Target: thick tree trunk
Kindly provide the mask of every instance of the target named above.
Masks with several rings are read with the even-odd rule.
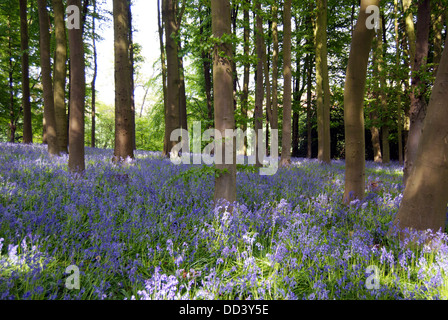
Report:
[[[397,78],[396,82],[397,100],[397,120],[398,142],[398,148],[399,164],[402,165],[404,164],[403,151],[402,126],[403,126],[402,122],[401,105],[401,97],[402,91],[401,84],[401,80],[398,76],[400,69],[400,52],[399,47],[400,49],[399,33],[398,0],[394,0],[394,9],[395,23],[394,21],[395,33],[396,55],[396,72]]]
[[[428,42],[431,17],[430,0],[423,0],[419,2],[417,20],[418,18],[417,30],[417,36],[416,49],[412,80],[410,92],[410,98],[411,102],[410,111],[410,127],[405,152],[405,160],[404,167],[403,184],[406,185],[407,180],[412,171],[413,165],[416,158],[418,145],[423,126],[427,105],[424,95],[426,90],[424,84],[425,80],[420,77],[420,71],[425,67],[428,54],[429,46]]]
[[[284,84],[283,107],[283,117],[282,140],[282,148],[280,164],[280,167],[289,166],[291,157],[291,138],[292,140],[291,131],[291,117],[292,93],[291,84],[292,80],[291,59],[291,0],[285,0],[284,9],[284,43],[283,47],[284,51]]]
[[[67,133],[67,115],[65,97],[65,90],[67,69],[66,65],[67,59],[67,44],[64,14],[64,8],[62,0],[53,0],[54,20],[56,44],[54,68],[54,103],[55,115],[58,137],[58,148],[61,153],[67,153],[68,138]]]
[[[317,3],[317,17],[315,25],[316,73],[317,116],[318,130],[318,161],[329,164],[331,161],[330,146],[330,105],[327,58],[327,0],[319,0]]]
[[[85,154],[84,140],[85,136],[84,121],[85,99],[85,69],[84,50],[82,30],[80,29],[70,29],[68,32],[69,41],[71,77],[70,86],[70,109],[69,132],[69,146],[70,150],[68,167],[71,172],[82,173],[85,169],[85,162],[84,158]],[[67,5],[81,6],[81,0],[69,0]]]
[[[236,149],[235,138],[231,137],[226,137],[225,131],[228,129],[235,130],[235,125],[233,99],[232,45],[227,42],[215,45],[213,53],[213,85],[214,89],[215,125],[216,129],[221,133],[223,140],[222,146],[223,164],[216,164],[216,167],[220,172],[219,176],[215,178],[215,183],[214,200],[216,204],[221,198],[231,202],[236,201]],[[228,37],[231,33],[231,23],[230,0],[211,0],[212,29],[213,37],[220,39],[224,36]],[[233,160],[231,164],[224,161],[226,151],[232,155]]]
[[[446,220],[446,213],[448,198],[448,160],[448,128],[446,124],[448,120],[448,108],[445,107],[448,100],[448,49],[448,38],[447,38],[439,69],[430,100],[426,117],[424,121],[423,132],[419,141],[417,155],[412,172],[408,179],[399,211],[394,220],[394,226],[402,230],[408,228],[423,231],[430,229],[434,232],[444,231]]]
[[[134,159],[133,146],[133,138],[131,98],[130,68],[129,56],[128,13],[128,5],[127,0],[113,0],[114,31],[115,68],[115,137],[114,162],[120,162],[129,158]]]
[[[177,26],[176,21],[175,0],[163,0],[163,9],[162,14],[164,18],[165,30],[166,58],[167,56],[167,97],[165,113],[165,149],[163,153],[168,158],[172,149],[180,141],[170,141],[170,137],[172,132],[180,127],[180,106],[179,84],[180,82],[179,73],[178,47],[175,39]]]
[[[46,6],[46,0],[37,0],[38,7],[40,34],[40,59],[42,74],[43,95],[44,105],[45,131],[45,137],[48,143],[48,151],[51,156],[59,155],[59,150],[58,146],[56,122],[55,117],[54,103],[53,86],[51,76],[50,51],[50,47],[49,18]]]
[[[21,58],[22,76],[22,93],[23,119],[23,143],[28,144],[33,142],[32,126],[31,115],[30,92],[29,69],[29,58],[28,31],[27,8],[27,0],[20,0],[20,12],[21,44],[21,48],[22,54]]]
[[[379,6],[379,0],[361,0],[360,10],[357,23],[353,32],[353,36],[346,75],[346,79],[344,91],[344,107],[345,141],[346,145],[345,154],[345,160],[346,164],[345,173],[345,189],[343,199],[344,203],[348,203],[354,199],[363,199],[365,192],[365,145],[364,122],[364,99],[368,61],[373,39],[375,33],[374,29],[368,29],[366,24],[368,16],[366,10],[368,6],[373,5]]]
[[[128,8],[127,12],[128,16],[128,25],[129,47],[129,53],[130,73],[130,77],[129,81],[130,81],[131,92],[130,97],[131,95],[131,119],[132,141],[132,146],[133,150],[136,150],[136,133],[135,112],[136,114],[135,107],[135,97],[134,92],[135,88],[134,71],[134,51],[133,34],[132,11],[132,1],[128,0]]]

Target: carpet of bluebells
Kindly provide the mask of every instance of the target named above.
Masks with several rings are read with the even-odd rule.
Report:
[[[336,160],[329,166],[320,165],[316,160],[294,159],[290,168],[281,168],[274,176],[261,176],[249,166],[239,166],[237,177],[237,203],[230,214],[225,204],[213,206],[214,176],[197,165],[174,165],[156,152],[136,151],[136,160],[121,167],[110,162],[114,151],[86,148],[86,173],[82,176],[75,176],[67,172],[68,156],[50,159],[45,146],[35,145],[27,146],[1,143],[0,148],[0,299],[285,299],[448,299],[448,250],[446,233],[440,233],[432,246],[407,246],[386,235],[402,197],[402,168],[395,163],[385,166],[368,161],[366,169],[366,199],[344,206],[341,201],[344,187],[344,161]],[[65,271],[70,266],[78,266],[80,273],[80,289],[69,289],[66,283],[71,273]]]

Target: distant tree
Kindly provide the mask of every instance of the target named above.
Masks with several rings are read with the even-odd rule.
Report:
[[[57,138],[57,132],[55,116],[54,103],[53,87],[51,75],[50,44],[50,33],[49,18],[45,0],[37,0],[39,17],[40,35],[40,61],[42,73],[43,96],[44,104],[44,114],[46,135],[46,139],[48,143],[48,151],[50,155],[59,155],[59,150]]]
[[[21,53],[22,79],[22,95],[23,117],[23,143],[33,143],[32,123],[31,114],[30,91],[29,68],[29,44],[28,27],[27,0],[19,0],[20,8],[20,15],[21,37],[21,47],[22,55]]]
[[[291,27],[291,0],[285,0],[284,7],[284,15],[283,20],[284,28],[283,51],[283,57],[284,61],[283,70],[284,81],[283,104],[283,116],[282,139],[282,148],[280,166],[289,166],[291,159],[291,150],[292,128],[291,120],[292,106],[292,78],[291,55],[291,36],[292,32]]]

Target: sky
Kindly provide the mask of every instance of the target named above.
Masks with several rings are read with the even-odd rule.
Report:
[[[134,29],[137,29],[134,33],[134,42],[139,43],[142,47],[142,56],[146,59],[140,72],[148,79],[154,74],[153,65],[160,55],[157,18],[157,0],[134,0],[132,9]],[[100,26],[99,34],[105,39],[97,44],[98,46],[98,72],[97,81],[98,99],[108,105],[114,105],[114,48],[113,39],[114,37],[112,16],[109,21]],[[142,88],[137,87],[135,93],[136,104],[139,105],[143,100],[144,92]],[[112,12],[112,0],[107,0],[104,8]]]

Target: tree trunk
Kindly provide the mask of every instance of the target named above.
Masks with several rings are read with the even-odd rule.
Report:
[[[131,76],[129,57],[129,45],[128,5],[127,0],[113,0],[114,34],[115,68],[115,137],[114,162],[121,162],[129,158],[134,159],[133,146],[131,94],[131,84],[129,80]]]
[[[403,157],[403,151],[402,130],[402,126],[401,101],[402,88],[401,87],[401,80],[399,76],[400,66],[400,49],[399,32],[398,9],[398,0],[394,0],[394,12],[395,20],[394,24],[395,30],[396,57],[396,71],[395,69],[397,80],[396,84],[397,98],[397,120],[398,142],[398,148],[399,164],[402,165],[404,164]]]
[[[312,131],[311,116],[312,94],[312,58],[310,54],[308,54],[306,60],[307,58],[307,108],[306,112],[307,132],[307,158],[310,159],[312,158]]]
[[[180,127],[180,105],[179,84],[180,82],[179,73],[178,47],[175,39],[177,26],[176,21],[175,0],[163,0],[163,9],[162,14],[164,18],[165,26],[165,37],[167,64],[167,107],[165,111],[165,145],[164,156],[169,157],[172,149],[179,141],[170,141],[170,137],[172,132]]]
[[[167,73],[166,66],[165,49],[163,40],[164,20],[161,16],[160,1],[160,0],[157,1],[158,23],[158,30],[159,36],[160,52],[161,66],[162,78],[163,100],[164,106],[164,110],[167,110]],[[165,151],[167,147],[166,134],[164,137],[164,145],[163,150]]]
[[[353,36],[347,68],[344,92],[344,109],[345,141],[346,145],[345,154],[345,160],[346,164],[345,173],[345,189],[343,199],[344,203],[348,204],[352,199],[363,199],[365,192],[365,145],[364,122],[364,113],[363,109],[367,70],[369,55],[372,45],[372,41],[375,33],[374,29],[368,29],[366,24],[368,16],[366,10],[368,6],[373,5],[379,6],[379,0],[361,0],[360,10],[357,23],[353,32]]]
[[[417,20],[418,18],[417,30],[417,36],[416,49],[412,80],[410,92],[410,99],[411,103],[410,110],[410,125],[405,153],[403,184],[406,185],[407,180],[411,173],[415,159],[416,159],[417,149],[423,126],[423,122],[425,117],[427,105],[424,95],[425,95],[425,81],[420,76],[421,70],[425,69],[426,61],[428,55],[429,45],[428,41],[431,18],[430,0],[423,0],[419,2]]]
[[[445,107],[448,100],[448,49],[448,38],[447,38],[439,69],[428,107],[428,111],[424,122],[423,131],[418,146],[417,156],[414,164],[414,168],[408,179],[399,210],[394,220],[394,226],[403,231],[407,228],[424,231],[429,229],[435,232],[444,231],[446,220],[446,213],[448,198],[448,160],[448,128],[446,124],[448,120],[448,108]],[[391,228],[390,233],[394,232]]]
[[[258,134],[262,128],[263,108],[264,92],[264,88],[263,81],[264,77],[263,72],[263,56],[264,47],[263,24],[263,20],[261,16],[261,5],[259,1],[257,1],[256,6],[256,52],[257,56],[256,77],[255,102],[254,120],[255,138],[255,148],[256,166],[261,168],[263,159],[259,159],[259,146],[261,145],[258,140],[263,140],[263,136]]]
[[[38,7],[40,35],[40,59],[42,74],[43,96],[44,104],[45,130],[45,136],[48,143],[48,151],[51,156],[59,155],[56,124],[55,116],[54,103],[53,86],[51,76],[50,51],[50,47],[49,18],[46,6],[46,0],[37,0]]]
[[[235,138],[226,136],[226,129],[234,130],[235,126],[233,97],[232,44],[224,40],[221,44],[215,44],[213,52],[213,85],[214,89],[215,125],[217,130],[221,133],[224,143],[222,143],[222,154],[224,158],[226,151],[232,155],[232,163],[216,164],[216,169],[219,170],[219,175],[215,179],[214,200],[216,204],[220,199],[224,199],[232,203],[236,200],[236,153]],[[231,35],[231,21],[230,0],[211,0],[212,32],[214,37],[220,39],[224,36],[227,37]]]
[[[54,68],[54,103],[55,115],[58,137],[58,148],[61,153],[67,153],[68,138],[67,133],[67,117],[65,97],[65,90],[67,69],[66,65],[67,59],[67,44],[64,14],[64,8],[62,0],[53,0],[54,20],[56,44]]]
[[[68,167],[71,172],[82,173],[85,169],[85,162],[84,158],[85,154],[84,141],[85,136],[84,121],[85,97],[85,69],[84,50],[82,30],[80,29],[70,29],[68,32],[69,43],[71,76],[70,87],[70,109],[69,132],[69,146],[70,150]],[[81,6],[81,0],[69,0],[67,5]]]
[[[97,57],[96,34],[96,21],[97,5],[96,0],[94,0],[93,3],[92,29],[92,35],[93,57],[93,75],[91,85],[92,93],[91,110],[92,108],[91,121],[91,147],[94,148],[96,147],[96,84],[98,65]]]
[[[28,31],[27,8],[27,0],[20,0],[20,17],[21,39],[21,48],[22,54],[21,58],[22,74],[22,93],[23,117],[23,143],[28,144],[33,142],[32,126],[30,96],[29,68],[29,58]]]
[[[315,25],[316,61],[316,89],[317,101],[318,139],[318,161],[329,164],[331,162],[330,145],[330,111],[329,90],[328,77],[327,54],[327,0],[317,0],[317,17]]]
[[[243,132],[247,131],[248,103],[249,92],[250,70],[250,64],[247,58],[244,62],[243,87],[241,102],[241,109],[243,120],[241,128]],[[243,5],[244,33],[244,56],[249,58],[250,52],[250,47],[249,43],[250,39],[250,25],[249,8],[250,4],[248,0],[245,0]],[[248,144],[247,140],[247,136],[244,136],[243,154],[247,157],[247,148]]]
[[[283,107],[283,117],[282,140],[282,147],[280,167],[289,166],[291,157],[291,117],[292,92],[291,85],[292,80],[291,61],[291,0],[285,0],[284,9],[284,49],[284,84]]]
[[[378,163],[382,163],[382,156],[380,142],[380,136],[377,124],[378,120],[378,114],[376,110],[372,110],[369,115],[372,122],[372,125],[370,129],[371,133],[371,138],[374,156],[374,162]]]
[[[271,129],[278,129],[278,84],[278,62],[279,54],[278,31],[278,8],[276,2],[272,6],[272,40],[273,44],[272,63],[272,114],[270,120],[271,125]]]
[[[128,8],[127,12],[128,16],[128,25],[129,47],[129,52],[130,74],[130,79],[129,77],[131,92],[131,119],[132,141],[132,146],[133,150],[136,150],[136,138],[135,107],[135,97],[134,92],[135,88],[134,71],[134,51],[133,34],[132,11],[132,1],[128,0]]]

